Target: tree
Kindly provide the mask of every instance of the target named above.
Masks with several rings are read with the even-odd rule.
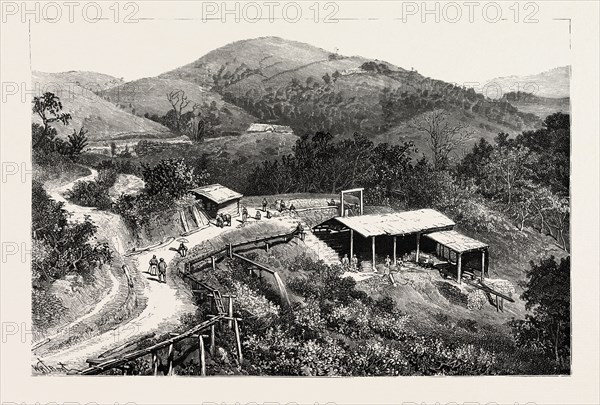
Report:
[[[32,108],[34,113],[36,113],[42,120],[44,129],[44,133],[48,133],[51,123],[57,122],[61,122],[65,125],[68,125],[72,117],[69,113],[62,112],[63,107],[59,97],[50,92],[46,92],[42,96],[34,97],[32,102],[33,104]]]
[[[181,132],[181,126],[182,122],[181,119],[183,111],[189,104],[189,101],[183,90],[175,90],[170,92],[166,94],[167,99],[171,105],[174,112],[175,118],[175,128],[177,132]]]
[[[521,145],[517,147],[496,147],[490,156],[488,164],[485,167],[485,178],[484,189],[492,194],[505,200],[509,207],[513,201],[513,195],[516,189],[524,183],[527,179],[531,177],[531,171],[530,166],[532,162],[529,150]]]
[[[568,368],[570,357],[571,320],[570,313],[570,257],[562,258],[558,264],[553,255],[552,257],[541,260],[539,264],[530,261],[531,268],[527,274],[527,282],[521,298],[526,302],[526,310],[530,311],[525,320],[517,320],[511,322],[517,342],[520,346],[530,347],[553,359],[560,369]]]
[[[432,154],[433,162],[435,170],[444,170],[448,168],[450,161],[451,154],[460,151],[471,137],[472,132],[468,130],[468,126],[460,123],[456,124],[452,123],[448,114],[442,110],[435,110],[422,115],[411,123],[411,127],[417,131],[424,132],[427,136],[427,142]]]
[[[66,151],[69,156],[73,159],[76,159],[87,146],[88,144],[88,140],[86,134],[89,132],[82,126],[78,132],[74,129],[72,134],[68,136],[68,141],[66,145],[67,150]]]

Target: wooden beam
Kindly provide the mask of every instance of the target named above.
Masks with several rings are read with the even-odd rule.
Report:
[[[481,255],[481,280],[483,283],[485,276],[485,258],[486,254],[485,250],[482,250]]]
[[[420,246],[421,233],[417,232],[416,239],[416,252],[415,263],[419,264]]]
[[[206,370],[205,351],[203,337],[201,334],[198,338],[199,348],[199,358],[201,370],[201,376],[206,376]]]
[[[360,189],[360,215],[363,215],[363,189]]]
[[[350,260],[351,262],[354,252],[354,232],[351,228],[350,230]]]
[[[216,261],[214,256],[211,256],[211,264],[213,271],[216,270]]]
[[[214,357],[215,353],[216,346],[215,341],[215,325],[211,325],[210,330],[210,343],[209,350],[211,357]]]
[[[237,319],[234,319],[234,329],[236,341],[237,352],[240,365],[241,366],[243,362],[243,358],[241,342],[238,321]]]
[[[393,261],[395,267],[397,264],[397,237],[395,234],[393,237],[394,244],[393,249]]]
[[[373,271],[376,271],[376,255],[375,251],[376,247],[375,242],[375,236],[372,236],[372,265]]]
[[[345,217],[344,200],[344,195],[343,190],[340,195],[340,215],[341,217]]]
[[[457,281],[460,285],[462,282],[462,254],[457,252]]]
[[[168,371],[167,375],[172,376],[173,374],[173,366],[174,348],[174,344],[172,343],[169,344],[168,353]]]
[[[156,350],[151,353],[152,359],[152,363],[153,375],[156,376],[157,376],[158,372],[158,358]]]
[[[232,327],[232,320],[231,320],[233,317],[233,298],[230,296],[228,296],[228,318],[229,316],[230,320],[228,320],[228,328],[231,329]]]

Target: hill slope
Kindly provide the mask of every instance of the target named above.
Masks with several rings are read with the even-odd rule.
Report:
[[[408,124],[411,119],[434,109],[443,109],[451,113],[455,120],[471,124],[480,136],[491,138],[501,131],[513,133],[539,126],[539,118],[531,114],[525,114],[504,100],[490,100],[472,90],[422,76],[415,71],[408,71],[385,62],[357,57],[345,57],[305,44],[274,37],[266,37],[235,42],[210,52],[193,63],[160,75],[161,78],[181,79],[207,87],[221,94],[225,100],[244,109],[262,121],[291,125],[296,133],[328,130],[336,134],[349,134],[360,131],[376,139],[387,136],[397,142],[407,135],[420,138],[410,131]],[[403,134],[400,138],[388,134]]]
[[[489,87],[487,97],[501,97],[503,94],[511,92],[528,92],[538,97],[557,98],[565,98],[570,96],[570,66],[562,66],[547,71],[532,75],[499,77],[487,81],[483,88]],[[501,93],[494,90],[498,88],[501,89]]]
[[[65,137],[73,132],[73,129],[78,129],[83,126],[88,130],[87,136],[91,145],[102,143],[113,140],[134,139],[167,139],[175,137],[167,128],[146,118],[135,116],[104,100],[91,91],[77,85],[70,81],[75,75],[54,74],[38,72],[33,72],[32,81],[38,92],[51,91],[60,97],[64,111],[71,113],[73,118],[69,126],[55,125],[59,135]],[[40,119],[34,115],[33,122],[41,123]]]
[[[216,128],[220,133],[244,132],[252,122],[257,119],[242,109],[223,101],[221,95],[204,88],[197,84],[189,81],[174,78],[160,77],[153,78],[144,78],[117,86],[103,93],[103,98],[136,115],[141,116],[145,114],[163,116],[172,108],[166,96],[169,92],[183,90],[189,101],[188,107],[184,109],[184,113],[191,110],[195,104],[209,104],[214,103],[219,110],[219,117],[222,123]]]

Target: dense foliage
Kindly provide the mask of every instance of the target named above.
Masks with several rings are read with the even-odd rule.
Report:
[[[553,256],[542,260],[537,264],[531,261],[531,269],[527,274],[527,280],[524,291],[521,297],[526,303],[526,307],[531,313],[527,315],[525,320],[514,320],[512,324],[516,339],[520,346],[531,348],[554,364],[558,372],[567,372],[570,368],[571,351],[570,346],[571,333],[570,298],[570,257],[564,258],[557,262]]]

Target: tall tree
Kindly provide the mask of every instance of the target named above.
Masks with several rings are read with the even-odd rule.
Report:
[[[411,123],[411,127],[418,131],[425,133],[427,137],[427,142],[432,155],[434,168],[437,170],[444,170],[448,168],[452,154],[456,154],[462,150],[472,135],[472,131],[468,130],[468,126],[461,123],[453,123],[448,114],[442,110],[435,110],[422,115]]]

